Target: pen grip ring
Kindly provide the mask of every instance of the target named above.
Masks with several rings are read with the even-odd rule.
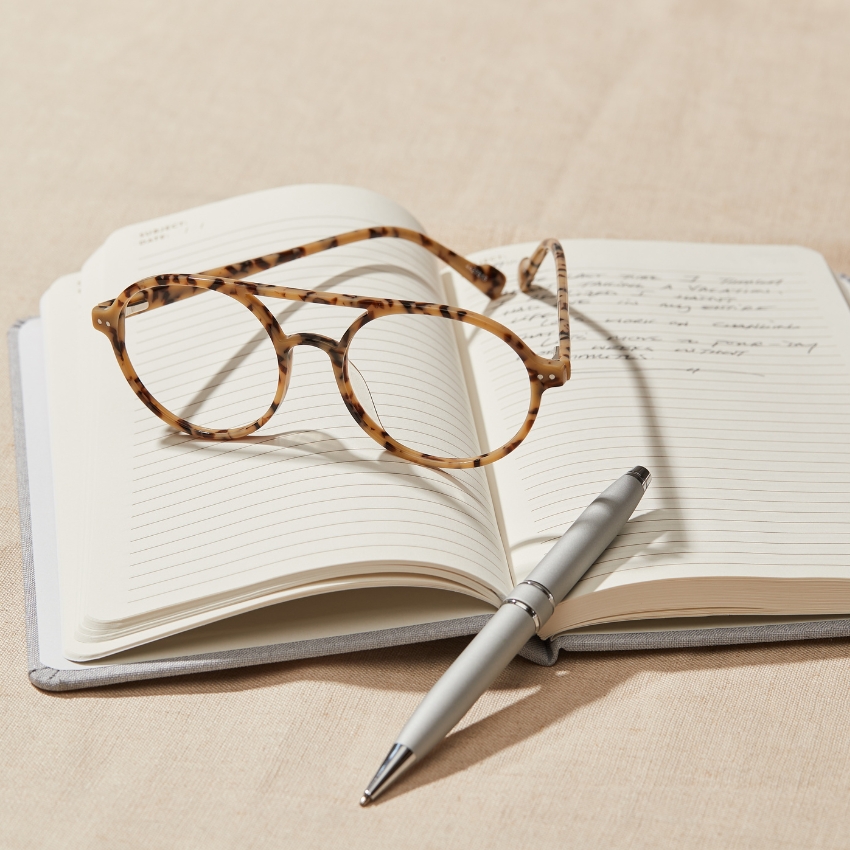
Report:
[[[521,600],[512,597],[508,597],[503,602],[503,604],[513,604],[525,611],[533,619],[535,626],[535,631],[539,630],[541,626],[540,618],[535,610],[525,602]]]
[[[524,584],[536,588],[542,592],[548,597],[549,601],[554,608],[556,604],[553,595],[547,587],[537,581],[531,580],[525,580],[519,583]]]
[[[548,621],[554,611],[555,604],[552,596],[546,587],[533,580],[524,580],[516,585],[504,601],[515,605],[528,614],[534,622],[536,632],[543,626]]]

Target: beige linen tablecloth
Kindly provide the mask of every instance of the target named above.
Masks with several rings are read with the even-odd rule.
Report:
[[[415,213],[435,237],[462,251],[550,235],[806,244],[823,252],[833,267],[850,271],[850,4],[825,2],[453,3],[27,2],[0,3],[0,306],[3,327],[37,312],[39,296],[57,275],[77,269],[112,229],[128,223],[256,189],[304,181],[355,183],[384,192]],[[845,848],[850,846],[850,640],[695,651],[570,655],[548,670],[516,661],[442,748],[379,806],[359,810],[357,796],[411,710],[464,644],[454,641],[61,695],[41,694],[26,681],[20,553],[8,382],[0,383],[3,409],[0,611],[0,848],[550,848]]]

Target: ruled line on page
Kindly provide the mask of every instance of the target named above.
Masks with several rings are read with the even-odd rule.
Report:
[[[163,542],[154,544],[144,543],[144,549],[136,550],[138,552],[144,551],[147,555],[155,548],[172,545],[170,540],[163,540],[164,535],[159,531],[135,537],[132,543],[142,543],[156,538]],[[464,523],[449,511],[441,513],[431,510],[429,513],[450,523],[456,524],[467,530],[475,524],[474,518],[470,518],[470,523]],[[186,529],[210,521],[210,516],[174,525],[169,528],[169,533],[182,534]],[[389,503],[409,501],[419,505],[419,500],[406,495],[395,494],[391,497],[372,496],[380,506],[380,498],[385,498]],[[241,518],[227,522],[216,522],[216,530],[220,532],[230,528],[242,529],[244,522]],[[262,513],[252,512],[252,519],[264,519],[277,513],[276,509]],[[356,501],[361,500],[362,496],[358,494],[338,498],[337,502]],[[351,508],[337,508],[337,512],[341,514],[359,511],[357,507]],[[322,500],[317,499],[312,502],[301,502],[300,507],[307,507],[320,504]],[[432,504],[428,508],[441,507]],[[322,492],[317,487],[316,492]],[[188,539],[181,536],[181,540]],[[137,564],[144,563],[140,560]]]
[[[215,583],[221,583],[228,578],[241,577],[253,572],[264,569],[274,569],[277,564],[277,557],[260,562],[256,557],[246,563],[239,563],[238,570],[234,569],[237,564],[229,564],[230,571],[227,575],[183,584],[182,586],[172,587],[156,593],[137,596],[130,601],[138,603],[161,596],[173,594],[177,591],[185,590]],[[396,545],[379,542],[369,542],[369,548],[375,550],[389,550],[388,559],[393,559],[392,552],[396,549]],[[312,544],[311,553],[322,555],[332,554],[338,551],[336,546],[323,547]],[[433,555],[439,553],[450,556],[455,555],[454,548],[429,547],[427,551]],[[269,554],[278,555],[280,551],[276,548],[272,548],[260,554]],[[365,532],[361,535],[354,534],[353,537],[362,536],[373,537],[372,532]],[[451,576],[451,570],[442,570],[444,574]],[[411,549],[415,544],[411,540]],[[369,574],[375,572],[374,567]],[[426,533],[425,538],[430,539]]]
[[[195,557],[188,554],[200,550],[208,549],[206,544],[174,551],[173,554],[180,557],[179,574],[175,576],[166,576],[148,583],[131,585],[131,590],[156,584],[176,580],[210,570],[222,568],[223,564],[211,562],[243,549],[241,543],[225,548],[217,547],[214,558],[206,551],[201,551]],[[422,523],[412,519],[396,518],[396,529],[406,535],[422,534]],[[339,522],[340,526],[357,526],[362,530],[346,532],[346,538],[354,536],[374,536],[375,529],[362,528],[365,523],[354,520]],[[467,557],[479,555],[478,550],[470,544],[462,540],[452,540],[452,552],[461,551],[465,552]],[[136,580],[167,571],[173,567],[166,565],[155,569],[138,571],[130,575],[131,583]],[[264,536],[263,543],[274,543],[280,540],[283,534]],[[315,542],[311,539],[304,541],[288,541],[289,546],[308,546]],[[318,523],[313,527],[305,524],[299,529],[299,533],[315,531],[322,524]],[[500,559],[496,559],[493,563],[495,568],[494,575],[498,575]],[[191,565],[200,563],[205,565],[196,569],[189,569]],[[144,566],[147,562],[139,561],[136,566]],[[227,542],[235,541],[237,537],[230,537]]]

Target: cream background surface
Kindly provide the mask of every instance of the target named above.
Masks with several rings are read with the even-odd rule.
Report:
[[[37,312],[38,297],[56,276],[76,270],[113,228],[234,194],[295,182],[341,182],[375,188],[403,204],[439,239],[462,252],[551,234],[716,241],[800,243],[822,251],[833,268],[850,271],[850,4],[834,2],[438,3],[0,3],[0,310],[3,326]],[[8,382],[3,380],[0,461],[0,846],[7,848],[423,847],[842,848],[850,845],[850,640],[699,651],[572,655],[547,670],[517,660],[441,748],[379,805],[360,811],[356,799],[412,708],[464,644],[454,641],[61,695],[41,694],[26,680],[20,552]]]

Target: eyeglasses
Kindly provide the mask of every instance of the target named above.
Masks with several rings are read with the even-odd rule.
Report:
[[[507,278],[493,265],[476,265],[417,231],[393,227],[375,227],[346,233],[273,254],[195,274],[166,274],[145,278],[92,310],[93,327],[108,336],[121,371],[140,400],[166,424],[196,438],[218,441],[245,438],[265,425],[281,405],[292,380],[294,348],[312,345],[328,354],[343,402],[358,425],[388,452],[423,466],[455,469],[485,466],[509,454],[525,439],[534,423],[545,390],[563,385],[570,378],[570,344],[566,262],[560,242],[549,238],[518,265],[519,288],[527,294],[547,253],[553,256],[557,277],[558,344],[554,360],[540,356],[507,327],[482,314],[442,304],[341,294],[246,281],[244,277],[320,252],[369,239],[392,238],[415,243],[435,255],[492,300],[501,296]],[[496,399],[500,421],[483,429],[492,435],[472,444],[466,435],[476,432],[468,402],[456,370],[457,323],[471,326],[506,390]],[[363,310],[338,340],[314,332],[286,334],[276,318],[258,297]],[[295,401],[310,415],[310,395],[303,395]],[[469,428],[457,424],[466,417]]]

